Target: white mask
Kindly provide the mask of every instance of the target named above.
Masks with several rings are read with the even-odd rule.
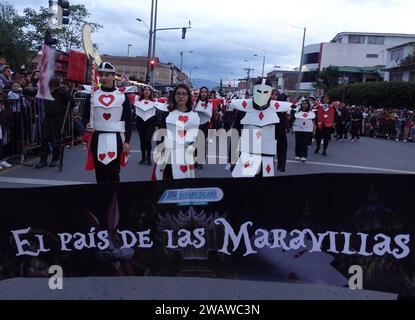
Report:
[[[265,84],[267,80],[263,79],[262,84],[255,85],[253,89],[253,99],[254,103],[260,107],[267,105],[269,101],[272,94],[272,87]]]

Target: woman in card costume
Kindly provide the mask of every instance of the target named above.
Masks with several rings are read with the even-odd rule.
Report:
[[[293,126],[293,130],[295,133],[295,139],[296,143],[295,148],[295,160],[304,162],[307,160],[308,152],[308,147],[310,144],[313,136],[314,120],[316,116],[314,112],[311,111],[312,106],[309,100],[303,100],[298,111],[293,110],[292,115],[294,119]]]
[[[232,104],[236,110],[242,111],[239,116],[234,127],[238,129],[239,126],[243,129],[239,145],[240,156],[232,172],[232,177],[253,177],[257,176],[270,177],[275,176],[274,159],[277,153],[276,143],[276,124],[280,122],[277,112],[289,112],[291,109],[291,103],[276,101],[271,99],[273,89],[270,82],[264,78],[259,78],[254,86],[252,99],[240,99],[232,100]]]
[[[173,91],[169,97],[168,113],[164,112],[164,117],[160,117],[157,128],[166,128],[167,132],[164,137],[164,142],[157,146],[155,153],[157,154],[155,167],[153,173],[152,179],[155,180],[195,178],[195,162],[194,155],[195,149],[192,145],[196,140],[200,123],[200,119],[198,113],[192,110],[192,99],[190,90],[188,86],[180,83]],[[159,108],[163,108],[166,106],[160,105]]]
[[[145,86],[140,90],[140,95],[135,97],[134,103],[135,111],[137,118],[137,128],[140,140],[140,145],[142,156],[141,160],[138,164],[144,164],[151,165],[152,143],[152,137],[154,132],[156,120],[156,113],[157,109],[155,100],[153,98],[152,90],[150,86]]]
[[[330,99],[326,96],[324,96],[320,104],[317,109],[316,115],[317,123],[317,129],[315,134],[316,142],[316,148],[315,153],[319,153],[321,144],[321,141],[323,141],[323,150],[322,155],[327,157],[327,150],[332,133],[335,126],[336,114],[334,106],[330,104]]]

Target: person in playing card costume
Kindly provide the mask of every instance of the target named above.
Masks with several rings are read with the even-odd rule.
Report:
[[[195,149],[192,145],[197,139],[200,120],[198,113],[192,111],[192,99],[189,87],[183,84],[178,84],[169,97],[168,113],[162,113],[165,117],[160,119],[157,128],[167,128],[167,133],[164,138],[163,144],[158,145],[156,152],[156,164],[153,173],[152,180],[179,179],[195,178],[195,157],[194,155]],[[159,109],[163,109],[163,105],[159,105]]]
[[[86,113],[90,120],[87,127],[89,131],[93,133],[88,148],[88,157],[86,170],[95,170],[97,183],[116,182],[120,182],[120,176],[119,175],[121,166],[126,166],[127,158],[130,153],[130,141],[132,130],[132,123],[131,118],[132,110],[130,102],[126,94],[126,88],[116,88],[114,83],[116,71],[114,66],[107,62],[103,62],[98,69],[102,86],[93,88],[92,99],[86,99]]]
[[[273,89],[269,81],[260,77],[254,86],[252,99],[238,99],[231,102],[235,109],[241,111],[236,122],[235,128],[242,126],[242,132],[239,144],[240,157],[237,162],[232,172],[232,177],[253,177],[258,176],[271,177],[275,175],[274,164],[274,158],[277,153],[276,142],[276,125],[280,120],[276,112],[287,112],[291,110],[291,104],[286,102],[282,102],[271,100],[272,91]]]
[[[208,132],[210,123],[213,113],[213,104],[209,100],[209,91],[207,87],[201,87],[199,91],[198,97],[194,105],[194,111],[198,113],[200,120],[199,132],[200,136],[198,139],[204,139],[205,142],[208,137]],[[198,164],[199,169],[201,169],[204,162]]]
[[[322,101],[318,107],[316,114],[317,114],[317,128],[315,133],[316,143],[316,148],[315,153],[319,153],[321,144],[321,141],[323,141],[323,150],[322,155],[327,157],[327,149],[329,145],[330,138],[334,128],[335,118],[336,113],[334,106],[330,105],[330,99],[326,96],[322,98]]]
[[[312,106],[309,100],[303,100],[298,111],[294,110],[292,112],[292,116],[294,119],[293,126],[293,130],[295,133],[295,139],[296,143],[295,148],[295,160],[304,162],[307,160],[308,152],[308,147],[310,144],[313,136],[314,120],[316,116],[314,112],[311,111]]]
[[[152,137],[154,132],[156,119],[156,115],[157,109],[155,100],[153,99],[152,90],[150,86],[146,86],[141,89],[140,95],[135,97],[134,103],[135,111],[137,118],[137,128],[140,140],[140,145],[141,149],[142,157],[140,164],[144,164],[151,165],[152,143]]]

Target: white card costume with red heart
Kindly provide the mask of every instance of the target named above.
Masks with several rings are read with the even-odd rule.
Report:
[[[200,119],[200,124],[202,125],[208,122],[209,122],[212,117],[213,111],[213,104],[209,102],[210,103],[199,101],[196,105],[194,109],[199,115]]]
[[[156,115],[156,106],[154,101],[148,100],[140,100],[139,96],[135,96],[134,104],[136,115],[146,122],[150,119]]]
[[[271,100],[268,107],[263,110],[258,110],[254,108],[252,99],[235,99],[230,102],[234,109],[247,113],[241,121],[243,126],[243,130],[240,142],[239,149],[241,152],[241,156],[236,165],[232,173],[232,177],[253,177],[257,175],[262,167],[262,175],[265,177],[271,177],[275,175],[274,164],[274,157],[277,152],[276,148],[275,127],[280,121],[277,112],[291,112],[291,103]],[[250,161],[246,160],[250,155]]]
[[[123,104],[126,100],[123,88],[122,89],[118,89],[113,92],[105,92],[100,89],[96,89],[93,98],[94,123],[92,124],[95,131],[103,132],[98,137],[98,161],[106,165],[118,158],[117,143],[117,133],[121,133],[121,136],[124,141],[125,126],[125,122],[121,120],[123,112]]]
[[[191,146],[196,140],[200,123],[200,119],[197,112],[181,112],[177,110],[173,110],[166,118],[167,136],[164,141],[164,154],[160,156],[159,160],[156,165],[155,172],[156,180],[162,180],[166,164],[171,164],[172,168],[173,179],[180,179],[195,178],[194,166],[195,162],[194,155],[194,150]]]
[[[295,119],[293,125],[293,131],[298,132],[313,132],[314,126],[314,121],[312,121],[316,118],[316,114],[314,112],[310,111],[311,112],[297,112],[295,115]]]

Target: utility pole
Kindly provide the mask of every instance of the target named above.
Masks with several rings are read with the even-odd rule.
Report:
[[[246,94],[249,94],[249,90],[250,86],[249,81],[250,83],[250,77],[251,71],[252,71],[256,70],[251,68],[246,68],[243,70],[247,71],[247,79],[246,90]]]

